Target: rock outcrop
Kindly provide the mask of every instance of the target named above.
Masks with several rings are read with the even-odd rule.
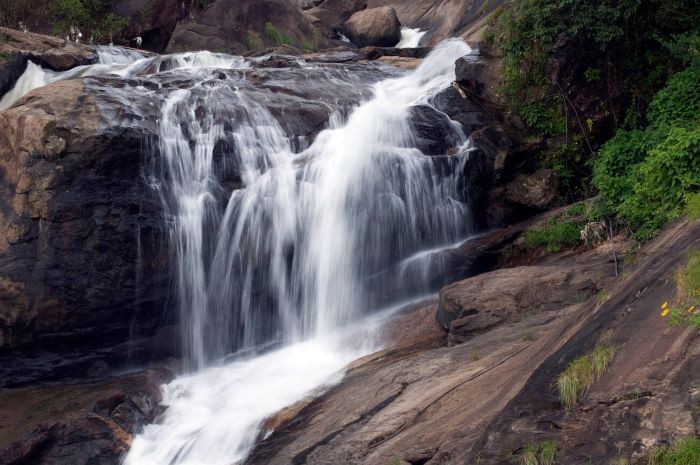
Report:
[[[393,8],[389,7],[381,7],[362,10],[352,15],[345,24],[344,27],[346,33],[351,42],[360,47],[372,46],[387,47],[393,47],[398,43],[401,37],[401,25]]]
[[[93,63],[98,58],[93,48],[53,37],[5,28],[0,28],[0,97],[10,90],[19,76],[24,72],[28,59],[51,70],[62,71],[81,65]]]
[[[329,44],[325,38],[315,33],[311,24],[297,8],[287,0],[216,0],[193,18],[178,24],[167,47],[167,52],[178,52],[204,50],[237,54],[267,46],[288,44],[301,48],[307,46],[319,48]]]
[[[158,405],[161,400],[160,385],[173,377],[172,373],[165,369],[152,369],[147,371],[131,374],[101,382],[65,384],[58,386],[42,386],[0,391],[0,416],[3,420],[0,425],[0,462],[6,465],[24,465],[31,464],[54,465],[118,464],[123,455],[130,447],[133,435],[145,425],[154,421],[163,408]]]
[[[318,6],[306,11],[305,15],[313,25],[327,37],[334,39],[338,39],[338,31],[343,32],[344,24],[354,13],[367,8],[367,0],[325,0]]]
[[[37,358],[44,351],[67,352],[80,360],[74,374],[84,373],[95,360],[106,357],[94,349],[121,343],[144,332],[151,333],[158,324],[169,288],[169,265],[163,237],[160,200],[141,175],[143,141],[152,134],[154,126],[115,106],[111,110],[122,111],[122,125],[104,117],[102,111],[112,97],[100,90],[89,90],[81,80],[59,82],[29,94],[10,109],[0,112],[0,167],[3,178],[0,208],[0,358],[10,357],[15,363],[0,363],[5,369],[0,384],[5,385],[26,381],[37,375],[46,376],[45,370],[60,372],[60,366],[49,367],[38,362],[31,368],[21,364],[20,351]],[[124,350],[114,356],[122,359],[128,355]],[[78,353],[89,354],[81,360]]]
[[[524,267],[508,268],[479,275],[447,286],[441,289],[437,314],[437,320],[448,333],[448,342],[451,344],[464,342],[470,335],[484,332],[508,320],[517,320],[534,313],[559,309],[587,300],[598,291],[597,277],[603,270],[597,269],[574,268],[563,266],[528,266]]]

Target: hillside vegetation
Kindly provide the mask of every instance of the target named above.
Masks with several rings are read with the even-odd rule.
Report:
[[[647,240],[666,223],[684,213],[692,195],[700,190],[700,131],[700,4],[694,0],[589,1],[565,0],[554,2],[543,0],[511,1],[492,16],[485,40],[499,49],[504,59],[504,84],[502,89],[510,111],[520,117],[534,134],[550,139],[550,149],[542,156],[542,162],[557,169],[562,176],[562,194],[570,201],[601,193],[608,214],[632,229],[638,239]]]

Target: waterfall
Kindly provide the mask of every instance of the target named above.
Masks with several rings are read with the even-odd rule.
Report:
[[[419,46],[421,40],[425,35],[428,31],[423,31],[419,28],[415,28],[401,27],[401,38],[399,42],[396,46],[398,48],[415,48]]]
[[[470,49],[460,40],[450,40],[437,47],[414,72],[376,83],[364,103],[336,114],[308,148],[295,152],[289,136],[268,109],[236,79],[201,80],[192,86],[170,90],[162,104],[159,140],[153,152],[148,175],[161,196],[175,261],[182,340],[195,372],[178,378],[163,388],[166,411],[157,424],[149,425],[134,441],[124,465],[192,464],[227,465],[241,462],[255,444],[264,419],[318,389],[338,381],[347,362],[376,349],[376,319],[368,318],[381,300],[376,294],[392,277],[375,280],[425,250],[446,248],[471,232],[469,208],[462,197],[458,180],[470,152],[468,141],[457,125],[451,126],[458,146],[452,156],[429,157],[421,152],[411,119],[414,106],[427,104],[454,80],[454,61]],[[426,290],[417,285],[413,294]],[[226,188],[232,181],[238,188]]]

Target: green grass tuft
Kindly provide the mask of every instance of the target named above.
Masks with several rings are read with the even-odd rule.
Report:
[[[268,21],[265,25],[264,30],[267,37],[272,41],[279,46],[286,45],[293,45],[294,43],[293,39],[288,35],[278,29],[275,25]]]
[[[546,224],[539,228],[526,231],[524,235],[524,244],[527,249],[545,248],[549,253],[555,253],[567,248],[573,247],[579,244],[581,240],[580,226],[574,221],[551,220]]]
[[[570,362],[566,369],[557,378],[556,383],[562,405],[567,411],[579,402],[583,394],[606,372],[615,353],[615,347],[608,345],[597,345],[591,352],[583,356],[577,358]]]
[[[670,447],[655,447],[651,452],[649,459],[649,465],[696,465],[700,464],[700,439],[693,437],[678,440]]]

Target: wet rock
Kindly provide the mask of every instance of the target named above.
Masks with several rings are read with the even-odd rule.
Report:
[[[410,108],[410,114],[409,121],[413,130],[416,148],[420,149],[424,154],[433,156],[438,155],[446,155],[451,152],[456,153],[461,141],[458,133],[449,118],[432,107],[427,105],[418,105]]]
[[[172,379],[173,373],[166,369],[153,369],[128,375],[97,383],[81,383],[3,390],[0,394],[0,416],[3,420],[0,426],[0,462],[7,465],[51,465],[117,464],[130,446],[133,436],[145,425],[154,421],[163,409],[158,405],[161,400],[160,385]]]
[[[392,47],[398,43],[401,37],[401,25],[394,9],[390,7],[375,8],[366,9],[353,14],[345,23],[344,28],[348,37],[353,43],[359,47],[371,46]]]
[[[391,46],[387,47],[375,46],[367,46],[362,48],[359,52],[364,59],[371,60],[376,60],[382,57],[387,57],[391,56],[407,58],[420,59],[424,58],[432,49],[427,47],[409,48],[398,48]]]
[[[87,90],[83,81],[71,80],[57,83],[32,92],[20,100],[13,108],[0,112],[0,165],[3,177],[0,207],[0,366],[20,371],[22,364],[4,363],[5,358],[19,360],[22,351],[65,351],[80,359],[78,347],[85,356],[99,348],[115,345],[143,333],[152,333],[160,321],[165,300],[169,294],[168,257],[164,254],[160,199],[141,174],[143,141],[153,135],[154,126],[142,119],[154,115],[128,113],[119,105],[109,104],[111,93]],[[12,383],[18,373],[3,371],[0,384]],[[75,366],[87,371],[95,359],[94,354]],[[157,109],[143,99],[144,111]]]
[[[193,18],[178,24],[167,47],[167,52],[176,52],[206,50],[237,54],[253,49],[278,45],[288,40],[296,47],[301,47],[307,41],[315,42],[316,48],[328,45],[324,37],[315,37],[310,23],[302,14],[297,7],[287,0],[216,0]]]
[[[516,177],[505,186],[503,196],[505,200],[522,206],[528,208],[544,210],[552,206],[557,198],[559,191],[560,178],[557,172],[551,169],[541,169],[531,174],[523,174]]]
[[[538,312],[551,310],[586,301],[597,289],[597,285],[592,274],[560,267],[551,267],[521,267],[499,270],[477,276],[447,286],[441,290],[437,316],[438,322],[449,332],[448,341],[453,344],[463,342],[472,334],[486,331],[507,320],[525,316],[529,312]]]
[[[482,109],[463,96],[454,86],[453,86],[441,92],[432,99],[431,104],[438,110],[444,113],[451,119],[457,122],[461,125],[465,135],[469,135],[474,131],[484,126],[486,118]]]
[[[299,8],[303,10],[306,10],[317,6],[323,2],[323,0],[293,0],[294,4]]]

